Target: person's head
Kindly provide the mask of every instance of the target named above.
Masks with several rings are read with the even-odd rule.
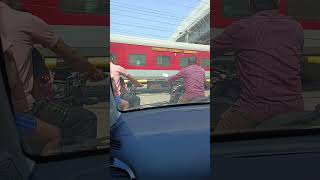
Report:
[[[250,9],[252,13],[254,13],[267,10],[274,10],[278,9],[280,0],[249,0],[250,4]]]
[[[197,64],[197,61],[195,56],[188,58],[188,66]]]
[[[110,62],[114,64],[116,64],[116,59],[114,55],[111,55],[110,58]]]

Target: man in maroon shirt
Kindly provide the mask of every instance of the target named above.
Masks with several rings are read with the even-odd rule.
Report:
[[[201,67],[197,65],[197,61],[195,57],[193,57],[188,59],[188,66],[184,68],[178,73],[176,75],[172,76],[167,80],[170,84],[178,79],[182,78],[184,79],[184,83],[185,91],[184,95],[179,99],[178,103],[187,103],[192,101],[198,98],[206,96],[205,95],[204,84],[206,80],[205,77],[205,70]]]
[[[239,21],[227,27],[223,33],[218,36],[213,40],[211,52],[218,55],[228,52],[235,52],[235,61],[241,85],[240,97],[234,106],[233,106],[223,114],[215,131],[236,131],[253,128],[260,123],[277,115],[289,112],[300,111],[304,109],[302,93],[302,87],[299,74],[300,70],[300,55],[302,54],[304,43],[303,27],[292,18],[278,14],[278,2],[273,0],[251,0],[250,3],[253,16]]]

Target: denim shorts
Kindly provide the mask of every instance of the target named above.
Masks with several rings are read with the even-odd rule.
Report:
[[[21,136],[26,136],[30,135],[35,128],[36,128],[37,122],[36,118],[30,114],[26,113],[15,113],[15,120],[17,128]]]
[[[115,100],[116,105],[120,105],[121,103],[121,97],[119,96],[117,96],[114,98]]]

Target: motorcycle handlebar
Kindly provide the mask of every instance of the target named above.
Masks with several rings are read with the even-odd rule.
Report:
[[[217,68],[215,68],[213,72],[213,76],[218,76],[220,79],[225,80],[232,80],[238,77],[239,76],[235,73],[230,73],[224,70]],[[225,78],[222,77],[225,76]]]

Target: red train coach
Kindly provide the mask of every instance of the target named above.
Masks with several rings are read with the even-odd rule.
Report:
[[[129,73],[136,77],[146,79],[150,79],[163,78],[163,74],[166,74],[170,76],[176,74],[181,69],[187,65],[188,58],[196,58],[199,65],[203,67],[206,71],[206,76],[209,80],[210,74],[210,46],[206,45],[192,44],[159,40],[147,39],[134,37],[130,37],[117,35],[111,35],[110,50],[111,56],[115,57],[116,63],[127,69],[128,69]]]
[[[107,35],[109,31],[109,1],[103,0],[25,0],[13,0],[16,8],[20,10],[27,11],[41,18],[51,25],[57,34],[70,45],[80,51],[84,55],[88,57],[90,61],[98,66],[104,67],[108,67],[107,60],[108,53],[107,51],[109,39]],[[52,68],[56,67],[57,58],[54,54],[47,50],[39,48],[46,59],[46,64]]]

